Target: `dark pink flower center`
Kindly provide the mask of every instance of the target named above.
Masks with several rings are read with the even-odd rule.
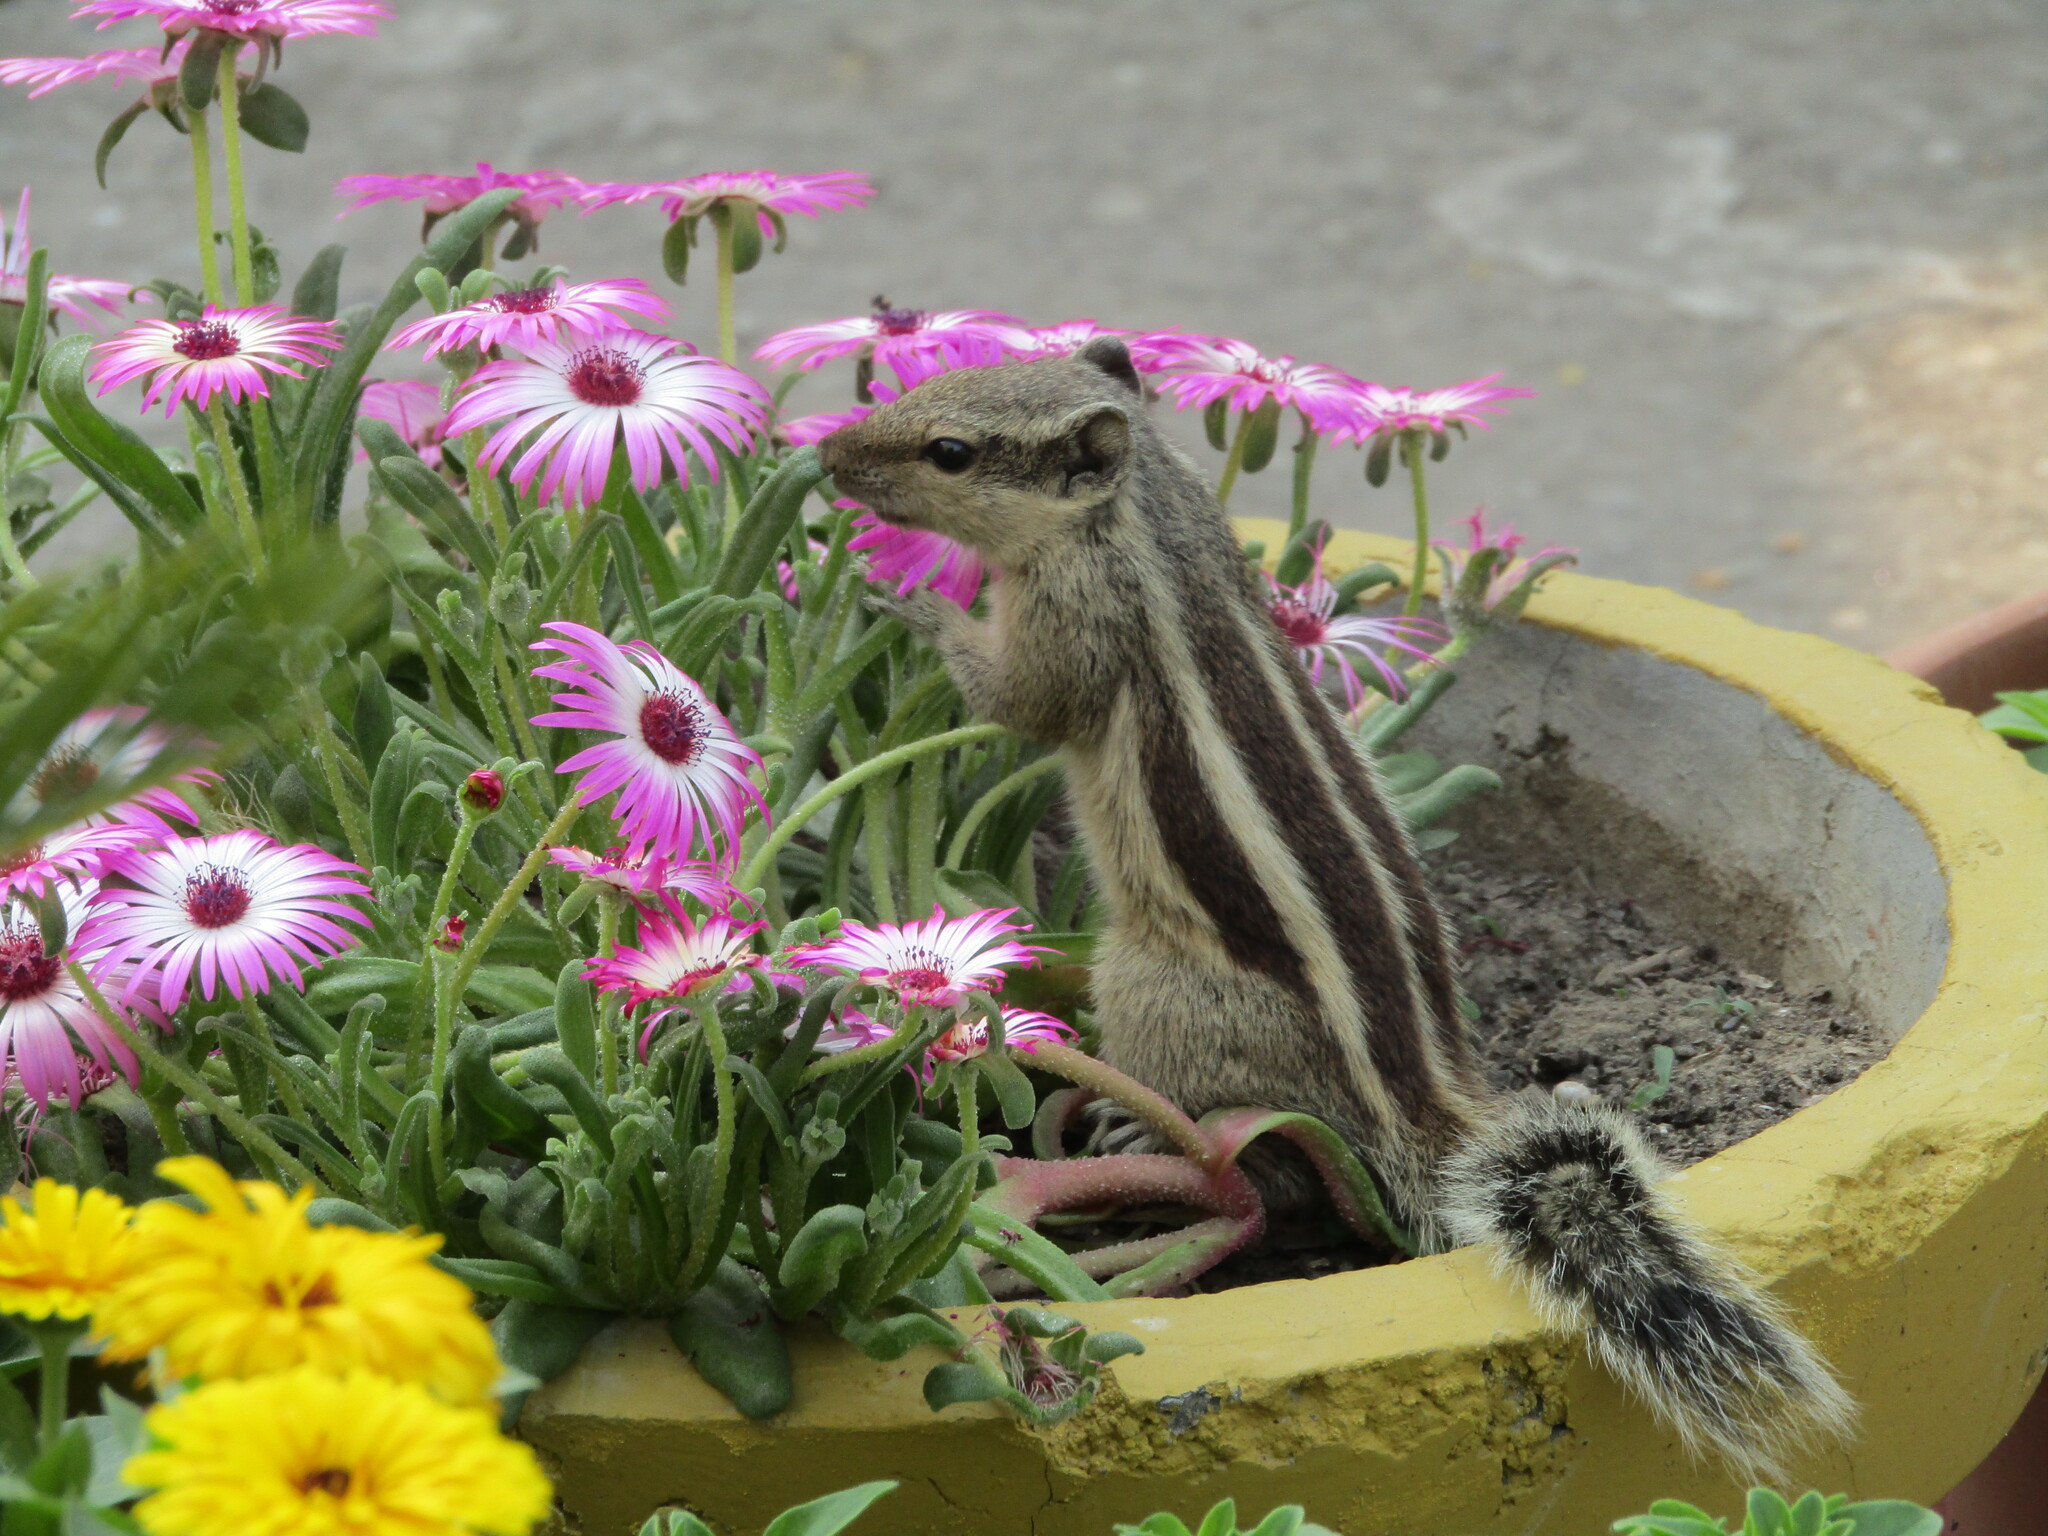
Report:
[[[215,865],[204,865],[187,878],[183,890],[183,904],[189,920],[198,928],[209,930],[224,928],[238,922],[250,909],[252,898],[247,876],[239,869]]]
[[[41,934],[38,928],[11,925],[0,929],[0,1003],[14,1003],[42,995],[51,989],[62,969],[61,959],[44,953]]]
[[[608,349],[592,349],[576,354],[566,374],[567,383],[578,399],[587,404],[613,408],[624,408],[637,403],[641,397],[645,376],[639,365],[622,353]]]
[[[242,348],[239,339],[230,326],[218,321],[184,323],[172,348],[181,355],[194,361],[210,361],[236,356]],[[238,0],[211,0],[217,5],[223,3],[238,3]]]
[[[42,859],[45,851],[43,845],[37,844],[28,847],[7,858],[0,858],[0,875],[11,874],[34,865]]]
[[[902,952],[889,977],[890,983],[899,991],[907,994],[940,992],[950,988],[953,980],[950,970],[942,957],[928,950],[913,947]]]
[[[259,8],[266,0],[205,0],[206,9],[215,14],[230,16],[241,16]]]
[[[696,761],[702,754],[707,736],[707,721],[701,708],[692,700],[676,692],[662,692],[650,696],[641,707],[638,724],[641,736],[647,747],[666,763],[677,766],[686,766]]]
[[[546,312],[555,308],[558,301],[556,290],[551,289],[525,289],[499,293],[488,301],[491,307],[502,313],[533,315]]]
[[[985,1020],[977,1020],[956,1024],[937,1039],[931,1048],[931,1053],[943,1059],[966,1059],[985,1054],[988,1048],[988,1026]],[[937,978],[924,984],[922,990],[937,991],[947,979],[934,972],[924,972],[925,976]]]
[[[1272,605],[1272,615],[1276,624],[1291,643],[1298,648],[1307,649],[1323,643],[1326,633],[1325,618],[1307,605],[1291,598],[1279,598]]]
[[[64,800],[82,794],[96,782],[100,774],[100,767],[85,748],[75,745],[59,747],[37,770],[30,782],[31,792],[38,801]]]
[[[911,334],[923,328],[928,318],[927,312],[914,309],[892,307],[886,298],[878,295],[873,300],[877,330],[883,336],[899,336]]]

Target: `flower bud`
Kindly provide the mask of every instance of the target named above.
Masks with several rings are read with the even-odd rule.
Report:
[[[505,787],[502,776],[493,769],[478,769],[465,779],[460,791],[461,804],[469,811],[479,816],[487,816],[497,811],[503,802]]]
[[[466,930],[466,918],[460,914],[451,914],[446,920],[441,934],[432,939],[433,947],[441,952],[451,954],[459,952],[463,943]]]

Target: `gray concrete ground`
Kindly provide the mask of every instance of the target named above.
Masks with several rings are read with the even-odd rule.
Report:
[[[1766,619],[1876,646],[2048,580],[2048,281],[2043,277],[2048,18],[2039,6],[1968,0],[953,0],[395,0],[381,39],[295,43],[281,78],[313,111],[315,139],[303,159],[255,149],[255,207],[294,267],[329,238],[350,243],[350,297],[381,287],[417,237],[413,214],[387,206],[334,223],[330,183],[350,171],[558,167],[589,178],[651,178],[717,168],[866,169],[882,190],[874,207],[795,228],[789,249],[740,283],[741,338],[863,308],[868,298],[1219,331],[1390,382],[1437,384],[1497,369],[1540,392],[1438,473],[1439,508],[1456,515],[1480,502],[1542,539],[1580,546],[1586,570],[1684,587]],[[191,277],[184,144],[153,118],[137,125],[98,192],[91,147],[124,94],[81,85],[36,102],[0,92],[0,192],[34,181],[38,232],[63,271]],[[543,253],[583,274],[658,274],[658,214],[642,208],[549,223]],[[0,4],[0,54],[75,52],[149,34],[140,24],[96,37],[57,0]],[[1317,509],[1344,524],[1399,530],[1406,510],[1397,490],[1367,491],[1350,454],[1328,458]],[[1246,486],[1245,508],[1279,508],[1285,462]],[[709,336],[708,283],[680,295],[685,333]],[[824,409],[847,387],[834,373],[804,397]]]

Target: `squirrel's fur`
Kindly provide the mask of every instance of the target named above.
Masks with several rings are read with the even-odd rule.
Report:
[[[1742,1273],[1686,1228],[1654,1188],[1663,1171],[1625,1120],[1611,1112],[1504,1101],[1487,1088],[1459,1009],[1450,948],[1412,846],[1367,757],[1291,653],[1213,495],[1192,463],[1148,420],[1128,352],[1110,338],[1069,359],[950,371],[823,440],[820,453],[838,488],[888,523],[939,532],[977,551],[994,572],[982,619],[923,589],[890,606],[938,647],[970,711],[1061,749],[1070,797],[1110,917],[1092,977],[1105,1058],[1195,1114],[1239,1104],[1310,1113],[1330,1123],[1371,1167],[1390,1205],[1430,1251],[1456,1240],[1490,1242],[1554,1317],[1584,1320],[1599,1355],[1696,1445],[1712,1445],[1746,1468],[1765,1469],[1799,1440],[1845,1426],[1851,1406],[1825,1365]]]

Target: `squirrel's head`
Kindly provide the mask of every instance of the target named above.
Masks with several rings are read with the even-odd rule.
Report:
[[[1138,376],[1122,341],[1099,337],[1071,358],[960,369],[937,376],[820,442],[821,460],[840,493],[859,501],[886,523],[938,532],[975,550],[998,569],[1017,567],[1119,493],[1128,475],[1142,394]]]

